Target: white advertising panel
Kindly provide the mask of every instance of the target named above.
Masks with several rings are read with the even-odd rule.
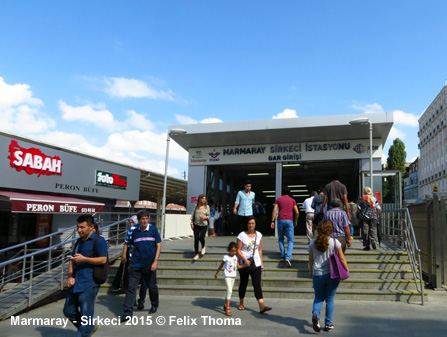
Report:
[[[279,162],[297,162],[346,159],[365,159],[370,157],[369,140],[348,140],[321,142],[309,142],[297,143],[275,144],[249,145],[199,148],[191,148],[189,152],[189,165],[220,165],[244,163]],[[380,140],[373,140],[373,158],[381,158],[382,154],[382,144]]]

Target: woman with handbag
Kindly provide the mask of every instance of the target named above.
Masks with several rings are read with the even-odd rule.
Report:
[[[194,244],[195,254],[192,260],[197,260],[199,257],[199,240],[202,246],[201,255],[205,255],[206,250],[205,243],[205,237],[210,217],[210,208],[207,203],[206,196],[201,193],[198,198],[197,204],[193,212],[191,219],[191,228],[194,233]]]
[[[240,276],[239,295],[240,301],[238,310],[244,310],[244,299],[249,278],[251,275],[255,296],[258,302],[260,313],[262,314],[272,309],[271,307],[265,306],[261,286],[261,275],[263,270],[262,253],[262,234],[255,230],[256,224],[256,218],[252,215],[247,222],[247,230],[240,233],[237,238],[237,254],[240,260],[240,265],[244,266],[239,270]]]
[[[309,257],[309,264],[310,276],[313,280],[313,286],[315,294],[315,298],[313,304],[312,317],[313,329],[317,332],[321,331],[319,322],[321,309],[324,301],[326,305],[325,331],[331,331],[334,327],[332,324],[336,293],[340,280],[331,278],[330,255],[335,252],[346,272],[349,272],[348,266],[339,241],[335,239],[329,239],[333,232],[332,223],[328,220],[320,222],[317,228],[317,237],[311,241],[308,247]]]

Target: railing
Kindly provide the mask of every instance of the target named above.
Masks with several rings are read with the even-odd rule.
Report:
[[[0,302],[24,292],[29,292],[28,301],[29,306],[33,305],[32,290],[34,286],[48,282],[48,278],[58,279],[61,291],[64,287],[64,265],[67,261],[77,237],[67,239],[63,242],[52,245],[50,247],[31,252],[29,248],[30,244],[48,237],[51,243],[51,238],[55,235],[59,235],[64,232],[73,230],[73,226],[65,230],[51,234],[11,247],[1,250],[0,252],[6,252],[13,249],[20,249],[25,255],[12,258],[0,264],[0,270],[2,270],[0,292],[4,290],[6,284],[21,278],[21,283],[30,282],[26,288],[13,293],[7,297],[2,298]],[[128,229],[128,218],[125,218],[100,228],[100,232],[108,234],[108,244],[110,245],[113,240],[116,246],[124,239]],[[55,269],[60,266],[60,274],[59,272],[38,283],[34,283],[34,278],[41,273]],[[48,260],[36,263],[36,257],[43,254]],[[13,270],[17,264],[22,265],[20,269]],[[55,257],[52,256],[56,252]]]
[[[380,215],[381,235],[382,239],[390,242],[404,248],[408,254],[413,275],[416,285],[417,290],[421,295],[421,304],[424,305],[424,286],[422,274],[421,253],[420,249],[418,247],[417,242],[408,208],[401,208],[399,209],[385,210]]]

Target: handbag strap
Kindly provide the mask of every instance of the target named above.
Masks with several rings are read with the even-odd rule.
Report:
[[[257,239],[257,231],[255,231],[255,235],[254,246],[252,256],[254,258],[255,251],[257,246],[256,245],[257,241],[256,243]]]

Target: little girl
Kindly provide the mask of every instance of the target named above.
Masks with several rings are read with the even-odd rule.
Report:
[[[230,303],[233,287],[235,281],[237,269],[244,267],[239,264],[238,259],[236,255],[237,251],[237,244],[234,242],[230,242],[227,249],[228,251],[228,255],[225,255],[222,262],[217,270],[215,274],[215,278],[217,279],[219,272],[225,264],[224,273],[225,280],[226,286],[226,294],[224,308],[225,313],[227,316],[231,316]]]

